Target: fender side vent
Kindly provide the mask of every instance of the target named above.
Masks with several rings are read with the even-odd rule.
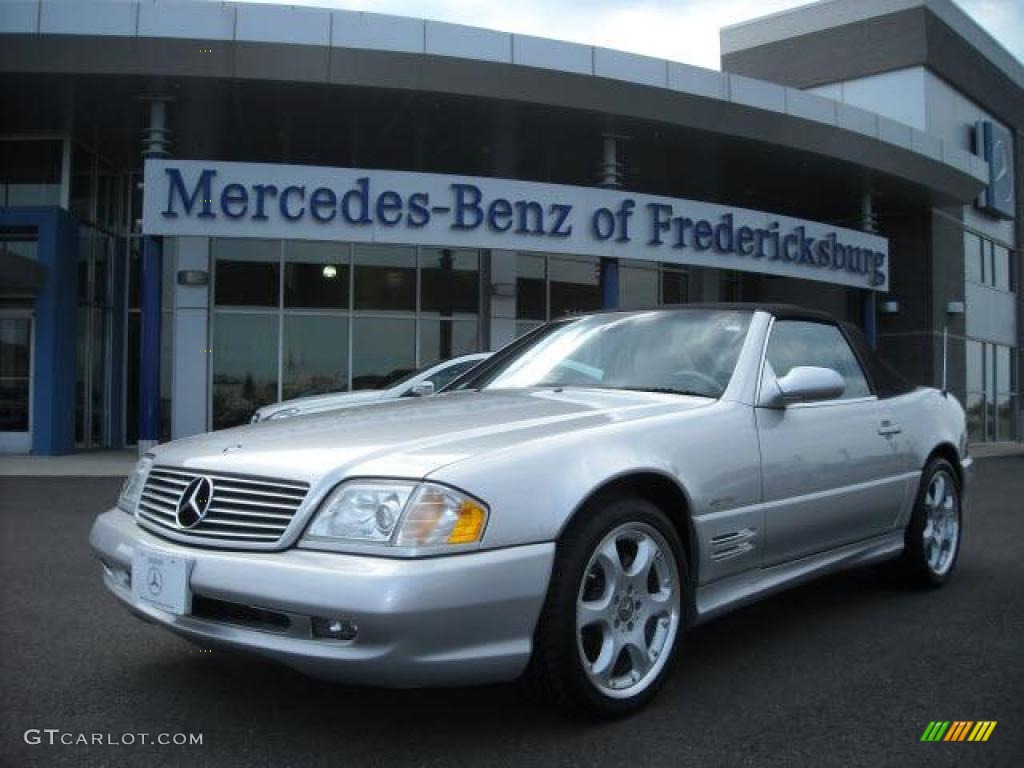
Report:
[[[720,561],[739,556],[751,551],[755,548],[754,539],[756,535],[756,530],[751,528],[745,528],[737,531],[716,535],[711,538],[711,560]]]

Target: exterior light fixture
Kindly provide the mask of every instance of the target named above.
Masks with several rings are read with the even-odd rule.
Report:
[[[965,312],[965,304],[961,301],[949,301],[946,306],[946,311],[948,315],[963,315]]]
[[[337,269],[333,264],[328,264],[323,267],[322,272],[323,277],[327,279],[334,279],[337,274]]]
[[[892,300],[881,302],[880,311],[882,314],[891,315],[898,314],[900,309],[900,301]]]

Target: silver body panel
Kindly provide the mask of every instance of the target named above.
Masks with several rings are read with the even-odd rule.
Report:
[[[144,530],[117,510],[100,516],[92,533],[92,547],[104,561],[126,564],[136,541],[193,559],[193,590],[258,607],[306,615],[359,615],[371,635],[342,650],[328,643],[166,616],[139,606],[108,576],[108,586],[137,612],[199,642],[223,642],[272,655],[313,674],[387,685],[419,685],[504,679],[518,675],[529,656],[534,626],[545,596],[558,535],[594,492],[606,484],[631,475],[657,476],[674,484],[685,503],[670,511],[691,543],[692,623],[701,621],[766,594],[826,572],[898,556],[924,464],[935,448],[958,451],[964,440],[964,412],[954,398],[924,387],[895,397],[805,403],[778,410],[758,407],[771,314],[755,312],[733,376],[721,399],[577,388],[459,392],[257,424],[181,440],[155,449],[156,466],[294,479],[311,487],[280,542],[238,551],[207,548]],[[348,555],[295,548],[321,501],[339,482],[356,477],[428,479],[462,489],[489,504],[490,518],[477,552],[406,560],[374,547],[353,547]],[[959,456],[966,482],[971,460]]]
[[[405,379],[397,385],[382,389],[359,390],[344,392],[337,392],[294,398],[267,405],[257,409],[253,419],[254,423],[280,417],[287,411],[289,417],[355,407],[378,401],[398,399],[409,395],[415,386],[426,381],[452,367],[467,362],[480,362],[489,357],[489,353],[474,353],[445,360],[423,370],[415,376]]]

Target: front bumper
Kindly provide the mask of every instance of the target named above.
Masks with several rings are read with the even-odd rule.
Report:
[[[104,582],[108,589],[137,615],[205,646],[228,646],[269,656],[310,675],[360,684],[401,687],[471,684],[513,679],[523,672],[531,651],[533,630],[546,592],[554,556],[553,542],[424,559],[391,559],[293,549],[276,552],[227,551],[187,547],[159,538],[138,527],[132,517],[117,508],[99,515],[90,534],[91,547],[104,564]],[[250,606],[290,617],[287,629],[254,628],[241,623],[192,615],[177,616],[134,601],[125,580],[137,545],[193,561],[189,584],[193,595],[233,605]],[[308,627],[311,616],[348,618],[358,626],[358,635],[350,641],[313,638]]]

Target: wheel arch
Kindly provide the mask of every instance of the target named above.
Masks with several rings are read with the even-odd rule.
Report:
[[[683,545],[687,560],[688,578],[691,590],[693,585],[699,583],[697,569],[700,561],[696,534],[692,517],[692,502],[684,487],[674,478],[659,470],[632,470],[608,479],[590,491],[580,502],[564,522],[555,539],[561,538],[563,532],[586,511],[604,502],[624,496],[633,495],[646,499],[664,512],[672,523]]]
[[[955,446],[949,442],[941,442],[933,448],[927,457],[922,467],[922,472],[934,459],[939,458],[944,459],[950,463],[954,470],[959,488],[963,489],[963,468],[962,468],[959,454]]]

